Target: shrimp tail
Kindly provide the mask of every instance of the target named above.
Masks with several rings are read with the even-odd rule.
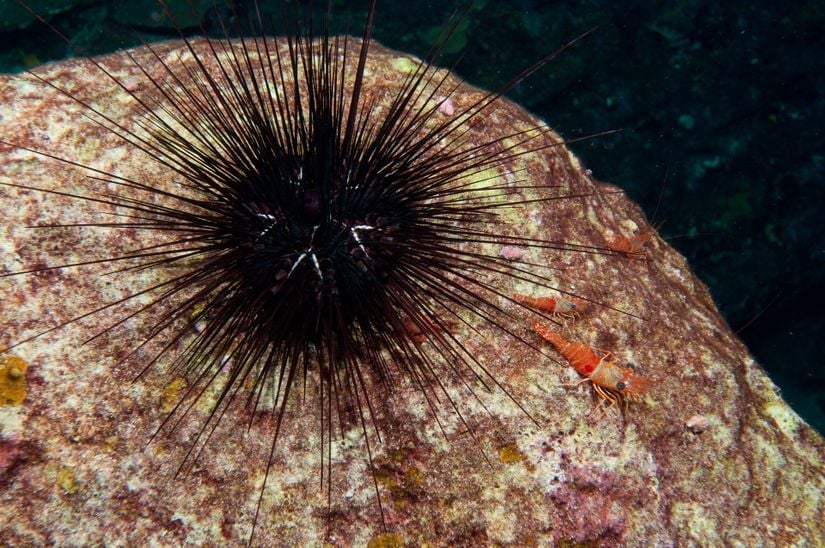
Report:
[[[535,322],[532,327],[540,336],[552,344],[556,349],[560,351],[570,343],[556,332],[539,322]]]

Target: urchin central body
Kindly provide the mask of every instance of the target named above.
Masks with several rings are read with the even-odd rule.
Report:
[[[370,298],[380,299],[391,278],[394,264],[403,258],[403,219],[412,215],[392,193],[386,180],[380,180],[385,187],[382,193],[373,182],[376,178],[359,176],[357,168],[317,177],[318,169],[307,169],[313,158],[300,158],[298,165],[289,165],[286,172],[262,174],[248,183],[235,207],[227,212],[231,219],[232,232],[226,244],[231,253],[237,255],[238,271],[243,278],[242,292],[260,295],[260,316],[273,315],[314,318],[318,328],[301,333],[314,341],[328,331],[351,327],[356,317],[371,324],[376,320],[364,311],[359,312]],[[283,334],[282,330],[273,330],[273,344]],[[336,316],[338,320],[331,325],[319,328]]]

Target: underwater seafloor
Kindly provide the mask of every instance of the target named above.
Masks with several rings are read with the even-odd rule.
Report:
[[[818,295],[825,293],[825,255],[821,217],[825,210],[825,133],[825,69],[825,3],[818,1],[792,3],[731,1],[627,2],[480,1],[473,3],[448,45],[441,64],[450,67],[461,58],[456,71],[477,86],[494,89],[519,69],[587,29],[599,25],[598,30],[508,95],[569,139],[620,127],[623,132],[570,145],[596,177],[618,185],[643,207],[653,225],[662,224],[661,234],[689,259],[692,269],[709,285],[718,307],[782,390],[784,398],[817,430],[825,432],[825,369],[820,345],[825,326]],[[96,54],[139,43],[138,33],[149,41],[177,36],[167,20],[158,14],[155,1],[106,2],[41,0],[29,3],[72,40],[74,48]],[[452,10],[466,6],[467,2],[451,0],[435,2],[380,1],[374,38],[388,47],[423,55]],[[71,54],[70,49],[11,0],[0,0],[0,72],[16,71]],[[206,28],[215,32],[218,20],[232,14],[226,1],[193,2]],[[361,21],[366,2],[333,1],[339,21]],[[178,13],[195,35],[197,20],[187,9]],[[240,2],[236,9],[248,9],[252,2]]]

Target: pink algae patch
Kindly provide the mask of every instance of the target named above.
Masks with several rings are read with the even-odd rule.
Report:
[[[527,250],[523,247],[508,245],[506,245],[501,247],[501,256],[508,260],[515,260],[519,259],[524,256]]]
[[[455,111],[455,107],[453,101],[448,97],[442,97],[438,99],[440,100],[439,104],[438,111],[442,114],[446,116],[450,116],[454,115]]]

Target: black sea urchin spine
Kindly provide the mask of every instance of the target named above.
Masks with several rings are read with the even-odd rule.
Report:
[[[303,28],[295,17],[284,15],[287,40],[284,46],[255,35],[230,41],[227,29],[223,40],[185,41],[189,55],[172,64],[155,46],[146,46],[164,73],[153,77],[144,62],[126,51],[149,84],[149,92],[137,93],[93,59],[95,66],[140,105],[144,115],[129,126],[63,89],[56,89],[79,102],[98,123],[168,171],[176,182],[174,188],[95,170],[68,158],[59,160],[93,171],[92,182],[114,185],[122,194],[99,191],[91,197],[67,192],[63,195],[116,208],[123,220],[79,226],[138,229],[161,235],[161,241],[104,258],[27,270],[31,273],[99,262],[129,265],[125,269],[164,271],[163,280],[125,298],[86,312],[83,318],[149,294],[151,300],[99,332],[104,333],[135,318],[152,327],[134,352],[156,342],[161,347],[144,367],[144,372],[181,344],[185,349],[173,363],[192,383],[160,429],[177,426],[207,389],[218,387],[215,403],[182,465],[203,448],[232,402],[240,396],[253,413],[267,396],[275,425],[268,461],[271,465],[288,403],[301,382],[312,376],[319,387],[318,413],[321,426],[321,482],[331,462],[334,430],[354,420],[361,424],[371,470],[370,424],[381,439],[370,396],[378,386],[388,395],[398,376],[418,386],[436,418],[442,399],[464,422],[459,403],[444,383],[451,378],[474,396],[473,383],[508,391],[451,331],[451,326],[484,322],[520,339],[502,319],[506,314],[495,301],[510,298],[485,280],[493,274],[547,286],[547,280],[520,261],[510,261],[478,250],[480,244],[575,248],[566,244],[499,234],[499,213],[522,204],[519,191],[546,185],[489,181],[484,174],[523,153],[561,144],[542,126],[479,144],[468,139],[469,130],[493,111],[500,95],[541,67],[567,46],[529,67],[503,87],[448,117],[437,116],[443,100],[453,92],[446,84],[446,74],[431,66],[452,31],[447,29],[425,62],[407,75],[400,92],[388,99],[363,90],[376,3],[370,4],[362,41],[328,35],[326,21],[315,35],[311,15]],[[409,335],[412,328],[426,336],[426,344]]]

